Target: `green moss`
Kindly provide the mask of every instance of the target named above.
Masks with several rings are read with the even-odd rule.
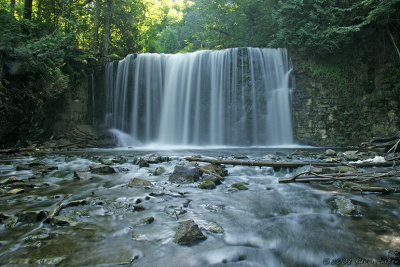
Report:
[[[248,187],[242,183],[235,183],[230,186],[233,188],[235,188],[239,190],[248,190]]]
[[[203,189],[215,189],[216,187],[215,183],[209,179],[206,180],[199,185],[198,188]]]

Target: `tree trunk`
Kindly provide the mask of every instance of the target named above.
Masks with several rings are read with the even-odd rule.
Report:
[[[110,28],[112,13],[112,0],[107,0],[107,5],[105,21],[104,32],[104,39],[103,56],[106,57],[108,56],[108,52],[110,39]]]
[[[97,55],[99,47],[98,39],[98,35],[100,23],[100,16],[102,5],[102,1],[100,0],[96,0],[95,5],[95,13],[93,31],[93,50]]]
[[[32,16],[32,8],[33,0],[25,0],[24,3],[24,18],[30,20],[31,20]]]
[[[10,12],[14,18],[15,10],[15,0],[11,0],[10,7]]]

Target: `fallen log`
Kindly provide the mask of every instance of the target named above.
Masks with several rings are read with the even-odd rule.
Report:
[[[349,190],[352,191],[368,192],[375,193],[381,193],[385,194],[390,193],[400,193],[400,188],[391,188],[381,187],[363,186],[359,186],[355,187],[350,187]]]
[[[51,210],[49,214],[43,222],[46,223],[50,223],[52,218],[58,214],[63,207],[66,201],[71,195],[72,194],[68,194],[59,202],[58,202],[56,206]]]
[[[399,176],[399,172],[393,170],[386,173],[380,174],[365,173],[361,174],[348,173],[340,174],[333,174],[325,175],[314,173],[310,171],[303,172],[296,175],[289,179],[283,179],[279,180],[279,183],[292,183],[297,182],[301,183],[318,182],[323,182],[344,181],[363,182],[367,182],[372,180],[386,177],[390,177]],[[302,176],[307,174],[308,176]],[[304,177],[299,178],[300,176]]]
[[[232,160],[220,160],[207,158],[195,157],[185,157],[185,159],[189,161],[200,162],[204,162],[216,164],[247,166],[272,167],[275,168],[296,168],[309,165],[313,166],[324,167],[352,166],[357,167],[392,167],[395,161],[387,162],[358,162],[360,163],[355,162],[346,164],[339,163],[317,162],[283,162],[261,161],[254,161]]]

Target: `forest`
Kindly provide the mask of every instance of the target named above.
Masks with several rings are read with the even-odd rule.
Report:
[[[351,51],[358,51],[375,43],[384,43],[399,62],[400,56],[400,0],[291,0],[287,1],[269,0],[131,0],[76,0],[72,1],[52,0],[0,0],[0,138],[2,144],[14,144],[19,141],[48,137],[46,115],[54,111],[62,97],[80,82],[81,73],[86,71],[94,65],[103,65],[109,61],[122,58],[131,53],[168,53],[187,52],[205,49],[221,49],[235,47],[284,47],[301,58],[323,60]]]

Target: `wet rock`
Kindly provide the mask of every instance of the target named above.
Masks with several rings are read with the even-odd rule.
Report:
[[[286,153],[285,153],[278,151],[274,154],[277,156],[282,157],[286,157],[287,156]]]
[[[23,211],[25,212],[20,212],[16,214],[17,219],[18,217],[18,222],[29,223],[34,223],[39,221],[43,221],[48,215],[48,212],[46,211]]]
[[[243,154],[236,154],[232,155],[233,158],[238,159],[248,159],[248,156],[247,156]]]
[[[96,166],[90,166],[90,169],[92,173],[99,174],[113,174],[118,172],[112,167],[108,165],[98,165]]]
[[[239,190],[248,190],[248,188],[245,184],[241,183],[235,183],[231,185],[231,187]]]
[[[0,181],[0,185],[5,185],[17,183],[23,183],[24,181],[15,176],[12,176],[4,180]]]
[[[344,153],[345,159],[349,161],[355,161],[359,159],[357,153],[359,152],[357,151],[347,151],[345,152]]]
[[[209,179],[207,179],[199,185],[198,188],[203,189],[214,189],[216,188],[216,184],[211,180]]]
[[[146,160],[142,159],[140,159],[138,164],[140,168],[147,167],[149,167],[150,166],[148,162]]]
[[[155,220],[153,216],[148,216],[150,217],[147,217],[142,220],[142,223],[146,224],[150,224],[154,222],[154,220]]]
[[[30,163],[29,164],[30,167],[41,167],[45,166],[45,163],[40,160],[35,160]]]
[[[109,159],[106,158],[102,158],[99,160],[101,164],[108,165],[113,165],[113,161]]]
[[[203,179],[202,179],[203,181],[210,180],[213,182],[214,182],[215,185],[219,185],[223,183],[222,182],[220,178],[216,176],[208,174],[203,174]]]
[[[0,223],[3,224],[3,223],[6,219],[11,218],[9,216],[3,213],[0,213]]]
[[[31,167],[26,165],[20,164],[19,163],[16,167],[17,172],[18,171],[25,170],[31,170]]]
[[[60,215],[59,216],[55,216],[51,218],[51,223],[52,225],[65,226],[74,226],[78,223],[77,222],[73,217],[70,216]]]
[[[77,180],[87,180],[91,178],[92,176],[90,172],[78,171],[74,171],[74,178]]]
[[[169,176],[169,181],[175,183],[191,183],[196,182],[199,180],[200,176],[200,171],[198,167],[188,162],[182,162],[184,163],[177,164],[174,169],[173,173]]]
[[[114,163],[123,164],[127,162],[128,161],[127,158],[123,157],[124,156],[119,156],[119,157],[112,160]]]
[[[357,210],[356,206],[352,203],[350,199],[346,198],[343,196],[338,196],[334,201],[336,205],[337,211],[340,215],[344,216],[349,215],[355,215],[358,213]]]
[[[7,193],[7,190],[0,188],[0,195],[3,195]]]
[[[218,224],[214,222],[206,222],[203,226],[202,224],[202,229],[203,229],[209,232],[216,233],[224,233],[224,229]]]
[[[146,209],[141,205],[135,205],[134,207],[134,211],[143,211]]]
[[[158,167],[157,167],[153,173],[154,176],[158,176],[164,173],[165,172],[165,168],[161,166],[160,166]]]
[[[136,187],[147,186],[151,186],[152,184],[151,182],[140,178],[132,178],[128,184],[129,187]]]
[[[205,170],[209,172],[214,173],[222,177],[226,176],[228,175],[228,171],[224,168],[226,167],[222,165],[213,164],[209,164],[211,165],[203,166],[200,168],[203,170]]]
[[[25,192],[25,190],[21,188],[17,188],[15,189],[10,190],[6,193],[13,195],[17,194],[21,194]]]
[[[178,244],[186,246],[191,246],[196,244],[202,241],[208,239],[203,234],[196,223],[192,220],[188,220],[186,221],[180,222],[173,241]]]
[[[4,220],[3,223],[7,228],[14,228],[16,225],[18,221],[18,218],[14,216],[10,217],[9,218]]]
[[[332,149],[328,149],[325,151],[325,155],[329,157],[333,157],[336,156],[336,151]]]
[[[161,161],[161,156],[154,154],[148,154],[144,156],[143,155],[142,160],[143,160],[151,164],[160,163]]]

